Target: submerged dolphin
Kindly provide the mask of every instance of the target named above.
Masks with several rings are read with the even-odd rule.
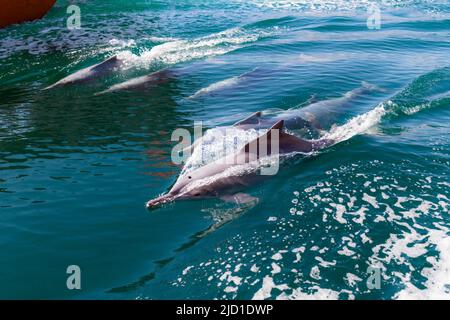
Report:
[[[225,156],[190,172],[181,175],[168,193],[147,202],[146,207],[149,209],[154,209],[165,203],[181,200],[210,198],[215,197],[220,197],[225,200],[232,200],[239,203],[246,203],[257,199],[238,191],[260,180],[264,177],[256,172],[256,170],[245,170],[223,175],[224,172],[232,172],[231,168],[261,160],[261,148],[264,143],[266,152],[262,156],[283,155],[295,152],[309,153],[321,149],[334,143],[332,140],[323,139],[311,141],[298,138],[282,131],[284,122],[283,120],[279,120],[263,135],[248,143],[238,151]],[[272,139],[277,139],[279,147],[272,151]],[[278,133],[278,136],[274,136],[274,132]]]
[[[131,79],[127,81],[114,85],[107,89],[96,94],[97,95],[114,92],[121,91],[128,91],[145,90],[149,88],[153,87],[159,84],[164,83],[168,81],[175,76],[175,71],[167,68],[152,73],[148,75],[143,76]]]
[[[237,76],[225,79],[214,83],[208,86],[197,91],[192,95],[187,98],[190,99],[195,99],[207,95],[211,95],[221,91],[235,87],[241,84],[245,80],[251,77],[256,75],[260,68],[256,67],[256,68],[252,70]]]
[[[47,90],[67,85],[72,84],[87,82],[91,81],[100,77],[102,77],[111,73],[116,69],[123,65],[123,61],[116,56],[113,56],[102,62],[97,64],[80,70],[74,73],[43,89],[43,90]]]
[[[365,94],[375,91],[384,92],[384,90],[379,87],[363,81],[360,87],[354,89],[346,93],[341,97],[315,102],[304,107],[291,109],[280,114],[275,117],[274,120],[283,119],[285,120],[286,127],[290,129],[300,129],[310,125],[310,128],[321,130],[324,129],[328,129],[335,123],[338,116],[342,114],[346,107],[350,107],[355,100]]]

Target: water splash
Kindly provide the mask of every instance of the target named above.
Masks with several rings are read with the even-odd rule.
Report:
[[[136,55],[129,51],[122,52],[118,55],[127,63],[134,66],[139,66],[147,68],[152,64],[159,63],[169,65],[178,63],[227,53],[242,47],[247,44],[255,42],[263,38],[273,34],[273,30],[246,30],[242,28],[236,27],[221,32],[190,40],[176,40],[163,43],[155,46],[149,50],[144,51],[141,55]]]
[[[381,120],[389,111],[394,104],[391,100],[380,104],[376,107],[368,112],[361,115],[356,116],[343,125],[339,126],[333,126],[330,131],[323,136],[323,138],[328,139],[335,141],[335,144],[345,141],[357,135],[364,133],[371,128],[379,123]]]

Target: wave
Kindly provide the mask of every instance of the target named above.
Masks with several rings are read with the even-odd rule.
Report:
[[[380,123],[380,122],[384,117],[389,116],[395,117],[401,114],[408,116],[413,115],[421,111],[441,106],[448,105],[448,92],[434,96],[435,100],[431,100],[423,103],[413,104],[404,104],[390,100],[381,103],[373,109],[361,115],[356,116],[343,125],[332,127],[330,131],[325,134],[322,138],[330,139],[335,141],[335,144],[345,141],[355,136],[366,132],[371,128]]]
[[[373,109],[363,114],[354,117],[344,124],[340,126],[333,126],[328,133],[327,133],[321,138],[329,139],[335,141],[334,145],[335,144],[345,141],[355,136],[363,133],[379,123],[384,116],[391,110],[394,105],[393,101],[388,101],[380,104]]]
[[[319,12],[326,12],[364,10],[373,5],[377,5],[381,8],[399,8],[419,6],[421,9],[434,12],[437,6],[441,6],[444,8],[448,3],[444,1],[441,2],[437,1],[402,0],[250,0],[245,2],[260,8],[265,8],[279,10],[286,10],[306,12],[310,11]]]
[[[221,32],[190,40],[178,40],[166,42],[159,45],[155,46],[149,50],[145,51],[140,55],[136,55],[128,51],[120,53],[118,56],[123,59],[129,64],[148,68],[152,63],[161,63],[166,65],[170,65],[178,63],[227,53],[243,47],[243,46],[257,41],[265,37],[272,35],[274,30],[246,30],[243,28],[236,27]]]

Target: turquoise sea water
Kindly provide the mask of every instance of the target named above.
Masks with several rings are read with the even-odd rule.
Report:
[[[199,299],[295,299],[328,298],[333,299],[450,298],[449,132],[450,112],[450,6],[448,1],[282,1],[260,0],[98,1],[59,1],[43,20],[0,29],[0,298]],[[342,138],[342,142],[314,156],[284,164],[277,175],[246,191],[260,200],[255,206],[241,207],[215,199],[175,203],[150,213],[144,206],[146,201],[168,190],[182,168],[171,161],[172,131],[180,127],[191,131],[195,121],[202,121],[205,128],[231,124],[259,110],[269,113],[305,106],[312,95],[319,101],[339,97],[361,85],[362,80],[382,88],[355,100],[339,117],[330,132]],[[44,91],[40,90],[76,71],[116,54],[127,62],[122,68],[93,82]],[[113,85],[169,66],[177,75],[147,90],[94,95]],[[66,289],[66,267],[77,264],[81,269],[81,290]],[[78,4],[81,10],[81,30],[66,29],[68,4]],[[368,29],[368,6],[373,2],[381,9],[380,29]],[[379,270],[381,288],[368,288],[366,281]],[[233,78],[258,67],[254,77]],[[203,88],[199,97],[190,97]]]

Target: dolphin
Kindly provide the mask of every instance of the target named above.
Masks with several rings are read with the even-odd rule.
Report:
[[[114,85],[107,89],[103,91],[99,92],[94,95],[98,95],[120,91],[133,91],[146,90],[159,84],[164,83],[168,81],[175,76],[175,71],[171,69],[166,68],[147,75],[131,79],[127,81]]]
[[[351,106],[358,97],[373,91],[384,91],[380,88],[366,82],[362,82],[361,86],[345,93],[343,96],[326,100],[318,101],[314,94],[308,101],[306,105],[299,108],[298,106],[280,113],[272,117],[263,118],[261,112],[257,112],[245,119],[232,125],[243,130],[268,128],[270,125],[279,120],[284,120],[285,127],[289,130],[307,129],[313,131],[319,131],[332,126],[335,122],[337,116],[343,112],[345,108]]]
[[[123,61],[115,55],[102,62],[97,64],[80,70],[70,75],[47,87],[42,90],[47,90],[71,84],[74,84],[88,82],[98,78],[102,77],[111,73],[116,69],[123,65]]]
[[[219,197],[226,201],[233,201],[239,203],[247,203],[258,200],[250,196],[240,192],[240,190],[260,181],[264,176],[258,174],[256,170],[251,170],[233,171],[232,169],[246,164],[253,163],[266,156],[281,155],[287,155],[295,152],[308,153],[319,150],[333,144],[335,142],[328,139],[312,140],[304,140],[287,133],[283,132],[284,120],[280,120],[268,129],[266,133],[251,141],[239,150],[210,163],[186,173],[180,176],[172,187],[167,193],[147,202],[146,207],[149,209],[155,209],[166,203],[182,200],[201,199]],[[277,148],[272,149],[272,140],[278,140]],[[266,152],[261,152],[261,150],[266,150]]]
[[[335,122],[337,117],[358,98],[368,93],[376,91],[380,92],[384,92],[385,90],[377,86],[364,81],[363,81],[359,87],[347,92],[341,97],[315,102],[301,108],[294,108],[286,111],[276,116],[274,120],[284,119],[286,127],[292,130],[304,128],[305,126],[309,126],[309,129],[314,129],[318,130],[329,129]]]
[[[218,92],[223,91],[227,89],[230,89],[239,85],[245,80],[251,77],[254,77],[259,70],[259,67],[257,67],[252,70],[239,75],[216,82],[210,85],[195,92],[195,93],[188,97],[188,99],[196,99],[203,96],[216,94]]]
[[[361,86],[345,93],[343,96],[326,100],[318,101],[314,94],[306,103],[306,105],[300,108],[296,107],[282,112],[272,117],[263,117],[263,113],[259,111],[252,114],[246,118],[233,124],[232,127],[243,130],[256,129],[268,129],[275,121],[284,120],[284,126],[289,130],[305,130],[309,133],[315,136],[319,136],[322,130],[331,126],[338,115],[357,98],[367,93],[374,91],[383,91],[381,88],[363,81]],[[203,137],[201,137],[180,152],[192,154],[195,148],[203,143]],[[223,126],[216,129],[225,131],[230,126]]]

